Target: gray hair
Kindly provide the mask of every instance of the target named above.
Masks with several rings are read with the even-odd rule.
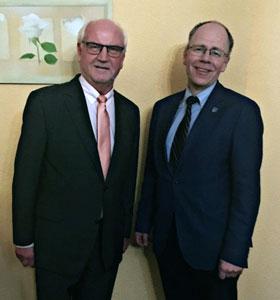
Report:
[[[89,21],[83,25],[81,29],[79,30],[77,38],[77,43],[79,44],[84,40],[86,28],[87,28],[89,24],[93,23],[100,20],[106,20],[104,19],[96,19],[98,20],[93,20]],[[126,51],[127,45],[127,35],[126,33],[121,26],[117,23],[111,20],[110,20],[120,31],[123,36],[124,42],[125,51]]]

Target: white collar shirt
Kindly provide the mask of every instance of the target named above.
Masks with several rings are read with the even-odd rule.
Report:
[[[97,137],[97,107],[98,103],[97,99],[100,94],[99,93],[95,88],[90,85],[82,75],[80,75],[79,80],[80,83],[83,90],[86,101],[87,106],[90,119],[95,138]],[[112,88],[106,95],[103,95],[107,98],[106,105],[106,109],[108,113],[110,121],[110,131],[111,149],[111,153],[113,152],[115,132],[115,109],[114,92]]]

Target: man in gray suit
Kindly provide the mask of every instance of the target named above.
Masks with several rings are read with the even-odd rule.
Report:
[[[167,299],[216,300],[232,300],[237,298],[237,280],[243,268],[247,267],[247,259],[260,200],[260,169],[262,157],[262,140],[263,126],[259,108],[255,102],[221,85],[218,80],[220,73],[226,70],[233,44],[233,39],[227,28],[221,23],[214,21],[207,21],[197,25],[191,30],[184,54],[184,62],[188,79],[188,86],[185,90],[165,98],[155,104],[151,122],[146,168],[136,227],[136,242],[142,246],[147,246],[150,232],[153,228],[154,249],[159,265],[163,285]]]
[[[88,23],[81,31],[78,38],[77,50],[81,73],[69,82],[39,89],[32,92],[28,98],[24,112],[22,131],[16,156],[13,186],[13,220],[14,242],[16,246],[16,254],[24,266],[35,266],[36,272],[37,295],[39,299],[53,300],[58,299],[110,299],[122,253],[126,250],[130,233],[134,198],[137,165],[139,134],[139,111],[137,106],[113,89],[113,83],[123,65],[126,47],[126,38],[122,29],[111,20],[96,20]],[[102,136],[106,142],[108,153],[104,163],[104,149],[100,150],[99,140]],[[106,134],[101,130],[104,126],[98,116],[99,111],[106,120]]]

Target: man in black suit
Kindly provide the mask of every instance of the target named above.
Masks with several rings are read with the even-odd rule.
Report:
[[[77,50],[81,73],[69,82],[36,90],[30,94],[24,111],[22,131],[16,156],[13,186],[13,219],[14,241],[16,248],[16,255],[25,266],[35,266],[36,272],[37,295],[39,299],[55,300],[68,299],[110,299],[122,253],[126,250],[130,233],[135,189],[139,136],[139,111],[137,106],[113,89],[113,83],[123,65],[126,47],[126,38],[122,29],[111,20],[96,20],[88,23],[81,31],[78,38]],[[103,161],[104,151],[99,150],[99,138],[104,135],[99,133],[101,118],[97,117],[101,98],[106,102],[101,113],[107,119],[106,138],[108,154],[105,166]]]
[[[260,169],[262,157],[262,139],[263,127],[260,112],[256,103],[244,96],[222,86],[218,81],[220,73],[225,71],[233,45],[233,39],[227,28],[221,23],[214,21],[208,21],[196,25],[189,34],[189,40],[184,52],[184,62],[188,79],[188,85],[186,90],[170,96],[155,104],[151,122],[146,166],[141,200],[139,205],[136,226],[136,242],[141,246],[147,246],[150,233],[153,228],[154,250],[157,258],[164,289],[167,299],[218,300],[229,300],[237,298],[237,280],[243,268],[247,268],[247,258],[251,242],[251,238],[258,211],[260,196]]]

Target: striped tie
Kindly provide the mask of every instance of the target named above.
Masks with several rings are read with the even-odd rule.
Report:
[[[169,163],[174,171],[177,167],[178,162],[181,156],[187,137],[189,129],[189,127],[191,119],[191,113],[192,105],[195,103],[199,103],[199,99],[195,96],[191,96],[187,98],[186,103],[186,109],[185,114],[182,120],[179,125],[175,134],[171,148],[170,157]]]

